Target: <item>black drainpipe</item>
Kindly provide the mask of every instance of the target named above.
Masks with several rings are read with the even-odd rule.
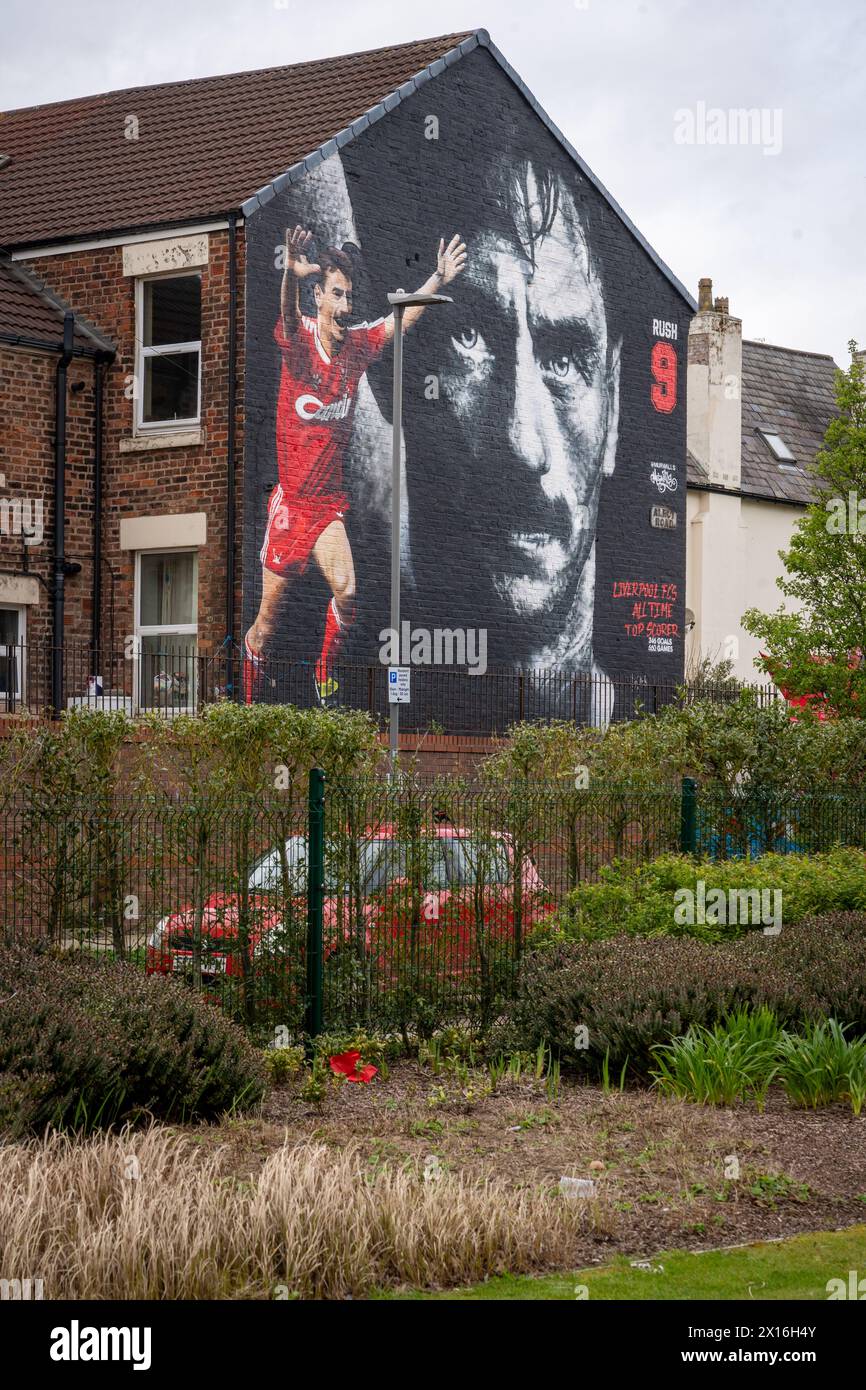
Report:
[[[65,571],[65,482],[67,369],[73,355],[74,316],[68,309],[64,315],[63,345],[56,372],[55,411],[54,533],[55,537],[52,650],[52,703],[55,716],[59,717],[63,710]]]
[[[235,497],[236,477],[235,454],[236,376],[237,300],[236,233],[236,214],[232,211],[228,215],[229,292],[228,391],[226,539],[226,636],[225,640],[226,660],[226,688],[230,699],[234,696],[233,626],[234,618],[236,501]]]
[[[106,361],[98,356],[94,363],[94,399],[93,422],[94,470],[93,479],[92,560],[93,571],[92,578],[91,665],[91,675],[98,676],[99,657],[101,642],[102,566],[102,516],[103,488],[102,479],[103,457],[103,390]]]

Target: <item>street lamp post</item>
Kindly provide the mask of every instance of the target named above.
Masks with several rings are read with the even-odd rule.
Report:
[[[403,370],[403,317],[405,309],[414,306],[428,306],[452,302],[451,296],[419,293],[409,294],[399,290],[386,296],[393,309],[395,321],[393,374],[391,567],[390,621],[392,640],[396,640],[399,654],[400,628],[400,530],[401,508],[401,461]],[[396,776],[398,755],[399,719],[399,704],[395,702],[389,705],[390,766],[392,778]]]

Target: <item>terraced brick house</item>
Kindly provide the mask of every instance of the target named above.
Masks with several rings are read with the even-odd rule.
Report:
[[[400,532],[403,612],[413,631],[484,636],[487,671],[531,673],[527,684],[503,686],[493,723],[539,708],[543,682],[531,674],[553,669],[574,678],[549,710],[591,718],[624,708],[617,683],[673,682],[683,674],[685,592],[685,351],[695,302],[558,129],[483,30],[285,67],[128,90],[8,112],[0,117],[0,675],[7,708],[48,711],[86,700],[104,707],[188,709],[211,697],[317,699],[322,659],[365,673],[357,689],[340,677],[347,701],[387,710],[381,647],[390,578],[393,327],[388,292],[440,289],[448,303],[406,316]],[[441,677],[459,674],[462,650],[453,650]],[[295,673],[290,687],[275,678],[283,657]],[[254,667],[255,688],[244,692],[241,665]],[[296,225],[305,239],[297,255],[286,248]],[[651,479],[664,475],[671,492],[661,500]]]

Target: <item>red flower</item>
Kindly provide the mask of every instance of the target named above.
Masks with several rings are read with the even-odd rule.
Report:
[[[329,1060],[332,1072],[336,1075],[341,1075],[351,1082],[369,1083],[378,1070],[375,1066],[368,1064],[357,1070],[357,1066],[360,1059],[360,1051],[348,1051],[342,1054],[331,1056]]]

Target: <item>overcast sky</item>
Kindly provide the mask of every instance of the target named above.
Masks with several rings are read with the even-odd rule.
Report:
[[[858,0],[566,0],[467,0],[329,0],[321,6],[289,0],[151,0],[139,5],[110,0],[3,0],[0,105],[6,109],[125,87],[301,61],[484,26],[543,106],[665,261],[695,295],[699,276],[711,275],[715,294],[726,294],[748,337],[833,355],[846,363],[849,337],[866,344],[866,174],[863,167],[863,99],[866,68],[866,6]],[[744,107],[764,110],[764,136],[756,143],[705,143],[719,131],[717,114]]]

